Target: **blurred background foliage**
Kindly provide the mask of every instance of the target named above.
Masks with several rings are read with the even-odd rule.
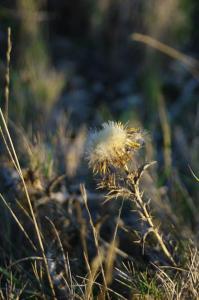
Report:
[[[3,106],[4,96],[5,58],[7,43],[7,27],[10,26],[12,31],[11,78],[9,108],[9,117],[17,126],[21,126],[33,143],[38,142],[38,135],[45,140],[46,158],[49,164],[49,158],[55,155],[63,161],[64,152],[70,153],[69,158],[65,158],[65,165],[57,163],[62,170],[71,164],[73,169],[68,171],[74,177],[78,166],[71,154],[75,152],[77,160],[81,157],[87,129],[109,119],[115,119],[141,126],[149,131],[152,137],[147,146],[147,159],[158,159],[160,171],[159,184],[165,183],[173,171],[179,173],[192,194],[195,189],[188,169],[188,164],[197,170],[199,140],[198,135],[199,116],[198,95],[198,72],[199,28],[198,19],[199,3],[195,0],[94,0],[57,1],[53,0],[1,0],[0,5],[1,26],[0,30],[1,48],[1,102]],[[176,60],[151,47],[145,43],[137,42],[130,37],[134,33],[140,33],[151,37],[195,59],[191,67],[182,63],[180,58]]]

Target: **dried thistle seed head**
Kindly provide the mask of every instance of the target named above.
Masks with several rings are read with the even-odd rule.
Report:
[[[135,128],[130,128],[127,126],[125,126],[120,122],[107,121],[109,122],[102,124],[102,129],[98,131],[91,131],[89,135],[87,147],[87,158],[89,162],[89,166],[92,168],[94,173],[98,173],[104,174],[110,171],[111,166],[116,168],[124,166],[131,158],[130,153],[140,148],[144,140],[142,134],[140,130]]]
[[[116,186],[116,174],[114,173],[111,174],[107,173],[108,174],[104,175],[98,183],[97,185],[97,189],[106,189],[110,190],[115,188]]]

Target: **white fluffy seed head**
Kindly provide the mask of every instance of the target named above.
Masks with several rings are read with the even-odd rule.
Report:
[[[108,121],[107,123],[102,124],[102,129],[98,131],[92,131],[89,136],[87,146],[87,158],[89,162],[90,167],[92,167],[94,171],[104,173],[107,171],[110,165],[116,166],[120,165],[128,160],[129,160],[129,150],[134,150],[140,147],[139,141],[141,134],[139,131],[139,135],[137,135],[138,131],[137,129],[132,129],[127,127],[123,125],[119,122]]]
[[[91,132],[88,143],[88,151],[89,159],[91,163],[97,161],[111,160],[115,157],[116,153],[124,150],[125,145],[127,137],[127,134],[120,124],[109,121],[108,123],[104,123],[102,126],[102,130],[98,131]]]

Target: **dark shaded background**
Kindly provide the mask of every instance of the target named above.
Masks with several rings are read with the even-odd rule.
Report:
[[[99,228],[100,244],[106,250],[105,243],[111,242],[117,226],[118,248],[124,252],[124,256],[116,255],[115,264],[126,277],[126,287],[120,284],[114,269],[112,289],[127,297],[137,295],[165,299],[169,291],[184,299],[195,299],[198,295],[198,260],[197,253],[199,225],[198,210],[198,183],[193,173],[199,176],[199,51],[199,1],[194,0],[0,0],[0,107],[5,111],[7,28],[11,28],[12,49],[10,67],[8,126],[20,164],[25,184],[29,193],[35,216],[41,231],[50,274],[59,299],[67,299],[70,287],[80,293],[85,284],[88,273],[83,240],[87,246],[89,263],[92,264],[96,251],[92,230],[80,189],[80,183],[85,183],[88,196],[88,203],[94,224]],[[145,191],[143,196],[148,210],[148,204],[157,227],[180,268],[164,269],[166,277],[162,281],[160,274],[151,262],[159,266],[168,264],[163,254],[146,227],[128,200],[124,204],[121,220],[118,224],[118,210],[121,204],[120,199],[104,203],[104,193],[96,189],[96,182],[85,158],[88,131],[109,120],[119,121],[142,129],[146,144],[133,159],[133,170],[145,162],[157,161],[144,175],[140,189]],[[40,260],[28,260],[33,256],[41,256],[40,247],[33,251],[10,211],[14,213],[37,246],[38,242],[31,218],[26,216],[29,209],[21,180],[21,173],[15,169],[1,137],[0,142],[0,192],[6,200],[0,202],[0,298],[13,299],[22,289],[22,298],[32,297],[36,299],[51,298],[50,291],[44,266]],[[69,289],[63,281],[64,264],[55,233],[46,216],[53,222],[59,234],[72,274],[72,281]],[[162,53],[160,46],[156,49],[146,44],[147,36],[168,45],[171,53],[176,49],[175,55]],[[132,40],[132,33],[143,34],[144,42]],[[137,243],[138,233],[147,239],[143,245]],[[41,278],[34,274],[33,263],[41,271]],[[9,140],[2,121],[1,125],[5,136],[4,142]],[[98,293],[94,284],[93,293]]]
[[[29,138],[34,140],[34,135],[42,135],[47,143],[52,139],[51,135],[55,134],[60,126],[70,128],[70,135],[73,140],[76,136],[79,129],[98,125],[110,119],[120,120],[144,128],[150,132],[152,145],[154,149],[154,159],[158,160],[164,179],[167,172],[171,172],[172,166],[176,166],[186,177],[188,165],[197,167],[198,157],[198,91],[198,63],[196,59],[191,66],[184,64],[180,57],[176,60],[145,44],[131,40],[131,34],[136,32],[147,35],[174,48],[187,55],[190,59],[198,57],[199,38],[198,14],[199,6],[198,1],[160,0],[141,1],[135,0],[116,1],[108,0],[98,1],[84,0],[67,1],[20,0],[16,1],[0,1],[0,8],[1,25],[0,29],[1,55],[1,102],[3,108],[4,102],[5,70],[5,62],[7,43],[7,27],[10,26],[12,31],[11,76],[9,111],[10,119],[18,126],[22,126]],[[165,157],[169,152],[170,162],[165,162]]]

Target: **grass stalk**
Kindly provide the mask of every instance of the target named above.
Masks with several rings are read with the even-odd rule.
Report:
[[[10,145],[10,154],[12,158],[12,161],[14,164],[22,182],[24,188],[24,192],[29,206],[30,211],[33,221],[36,234],[40,248],[44,261],[44,263],[46,270],[49,283],[53,299],[56,299],[56,295],[54,289],[48,266],[47,258],[46,257],[41,235],[39,227],[34,213],[31,201],[26,184],[23,175],[18,158],[12,141],[4,116],[1,109],[0,110],[0,115],[8,140],[8,141]]]
[[[94,261],[98,264],[99,263],[101,270],[103,280],[104,284],[104,286],[102,290],[103,292],[108,291],[107,282],[106,283],[106,278],[103,266],[103,258],[104,256],[100,247],[98,239],[98,234],[95,228],[90,211],[88,206],[87,199],[87,195],[86,190],[84,185],[80,185],[80,187],[82,195],[87,212],[89,216],[89,219],[91,227],[93,232],[94,240],[96,248],[98,255],[98,260]],[[95,267],[97,266],[94,263]],[[91,290],[89,293],[90,294]],[[108,298],[109,300],[109,295]],[[89,289],[90,291],[90,288]]]
[[[150,36],[138,33],[133,33],[130,38],[134,41],[140,42],[145,44],[159,51],[172,58],[177,60],[183,64],[189,71],[194,77],[198,78],[199,76],[199,61],[191,57],[186,55],[175,49],[151,37]]]
[[[12,46],[11,39],[11,29],[12,28],[8,27],[7,36],[7,44],[6,61],[6,68],[5,81],[5,85],[4,98],[5,96],[4,102],[5,100],[4,107],[4,113],[6,125],[8,123],[8,119],[9,105],[9,95],[10,77],[10,62]]]
[[[21,230],[22,231],[29,242],[34,250],[35,252],[37,249],[33,242],[26,231],[21,223],[14,212],[8,204],[7,202],[1,194],[0,193],[0,197],[6,207],[9,211],[12,216],[18,225]]]

